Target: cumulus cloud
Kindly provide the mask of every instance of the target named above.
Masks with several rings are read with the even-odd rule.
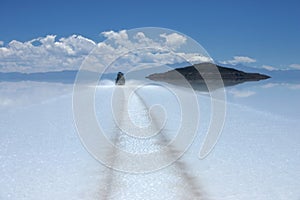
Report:
[[[108,39],[113,39],[119,42],[121,41],[125,41],[128,40],[128,35],[126,30],[122,30],[118,32],[112,31],[113,30],[109,31],[100,33]]]
[[[83,62],[90,66],[89,70],[94,70],[109,65],[116,57],[120,57],[114,63],[113,67],[118,68],[118,67],[129,68],[138,63],[149,63],[154,62],[162,64],[172,64],[186,61],[194,63],[207,62],[212,62],[212,59],[208,57],[205,53],[193,52],[186,53],[179,50],[187,41],[186,37],[177,33],[170,33],[172,34],[162,33],[155,39],[148,37],[144,32],[138,32],[133,35],[129,35],[127,30],[122,30],[118,32],[110,31],[101,33],[106,39],[104,42],[96,43],[92,40],[79,35],[74,35],[67,37],[59,38],[55,35],[48,35],[44,37],[40,37],[29,41],[22,42],[15,40],[11,41],[8,45],[0,47],[0,71],[5,72],[18,71],[25,72],[52,71],[78,69]],[[85,60],[88,54],[90,59]],[[92,55],[89,53],[94,50]]]
[[[57,40],[57,35],[46,35],[48,36],[38,38],[25,42],[21,42],[16,40],[12,40],[8,45],[0,48],[0,70],[5,72],[16,71],[26,72],[47,71],[51,71],[67,69],[73,69],[79,67],[85,56],[94,48],[96,44],[91,40],[77,35],[73,35],[66,38],[61,38]]]
[[[165,41],[166,46],[171,47],[169,48],[175,49],[179,47],[183,44],[186,43],[187,38],[177,33],[168,34],[164,33],[164,34],[159,35],[166,40]]]
[[[288,67],[290,67],[294,69],[299,69],[300,71],[300,64],[292,64]]]
[[[262,65],[262,68],[267,69],[265,70],[272,71],[276,70],[278,69],[272,66],[266,65]]]
[[[256,62],[256,60],[252,58],[245,56],[234,56],[233,59],[225,61],[220,62],[223,64],[228,64],[235,65],[241,63],[252,63]]]
[[[182,46],[186,44],[187,38],[184,36],[177,33],[173,33],[169,34],[165,33],[161,34],[156,37],[148,37],[145,33],[141,32],[137,32],[130,38],[127,31],[124,30],[119,32],[109,31],[101,34],[109,39],[105,42],[99,43],[97,49],[97,54],[102,54],[109,55],[99,61],[95,58],[96,63],[98,68],[100,62],[104,66],[106,65],[115,57],[121,56],[114,64],[113,68],[124,69],[129,69],[138,65],[150,64],[153,65],[157,64],[164,65],[185,62],[187,61],[194,64],[204,62],[212,62],[212,60],[205,52],[189,53],[183,52],[179,50]],[[94,66],[92,62],[88,66]]]

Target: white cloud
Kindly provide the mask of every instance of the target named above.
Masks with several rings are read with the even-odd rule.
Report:
[[[56,40],[57,36],[53,35],[47,35],[47,36],[34,39],[29,41],[23,42],[12,40],[8,45],[4,47],[0,47],[0,71],[6,71],[4,72],[15,71],[27,72],[46,71],[51,71],[67,69],[75,69],[79,67],[84,58],[96,45],[93,41],[78,35],[73,35],[66,38],[61,38]],[[34,44],[38,42],[38,45]]]
[[[232,60],[223,61],[220,63],[224,64],[228,64],[235,65],[241,63],[252,63],[256,62],[256,60],[252,58],[245,56],[234,56]]]
[[[3,46],[4,44],[4,42],[2,41],[0,41],[0,46]]]
[[[169,48],[175,49],[181,46],[181,45],[186,43],[187,38],[177,33],[173,33],[168,35],[166,33],[162,34],[159,36],[165,39],[165,42],[166,46],[171,47]]]
[[[234,97],[239,98],[245,98],[253,95],[257,93],[256,92],[248,90],[241,90],[231,89],[233,90],[229,90],[229,93],[233,95]]]
[[[196,53],[191,53],[187,54],[185,53],[177,53],[177,55],[178,55],[189,61],[190,63],[195,64],[202,62],[213,62],[213,59],[209,57]]]
[[[126,31],[127,30],[122,30],[118,32],[116,32],[111,30],[111,31],[104,32],[100,33],[108,39],[113,39],[119,41],[129,40],[128,39],[128,35]]]
[[[267,69],[265,70],[272,71],[276,70],[278,69],[272,66],[267,65],[263,65],[262,68]]]
[[[56,35],[48,35],[44,37],[40,37],[29,41],[22,42],[14,40],[10,42],[7,46],[0,47],[0,71],[5,72],[17,71],[24,72],[53,71],[78,69],[83,62],[90,66],[89,70],[94,70],[109,65],[117,56],[121,56],[118,63],[117,60],[113,67],[118,68],[118,67],[129,68],[139,63],[148,63],[153,62],[162,64],[172,64],[180,62],[187,61],[194,63],[206,62],[213,61],[205,53],[193,52],[188,53],[179,51],[180,47],[186,44],[187,38],[177,33],[173,33],[169,34],[163,33],[154,39],[147,37],[142,31],[129,36],[127,30],[123,30],[118,32],[110,31],[100,33],[108,39],[97,44],[93,41],[80,35],[74,35],[58,39]],[[93,56],[89,56],[88,60],[85,59],[93,49]]]
[[[153,39],[149,37],[148,38],[144,32],[139,32],[132,34],[129,36],[127,31],[125,30],[119,32],[109,31],[101,33],[103,36],[107,37],[107,40],[98,44],[97,47],[93,53],[98,56],[90,56],[88,60],[88,70],[95,70],[110,65],[111,61],[115,60],[108,71],[115,70],[121,70],[125,71],[138,66],[144,66],[144,68],[151,66],[179,63],[188,61],[192,63],[198,63],[212,61],[209,57],[198,53],[190,53],[180,52],[178,49],[186,44],[187,38],[176,33],[168,34],[164,33]]]
[[[292,64],[288,67],[290,67],[294,69],[299,69],[300,71],[300,64]]]

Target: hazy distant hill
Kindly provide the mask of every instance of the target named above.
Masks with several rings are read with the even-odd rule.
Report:
[[[65,70],[63,71],[42,72],[32,73],[28,73],[12,72],[6,73],[0,72],[0,81],[13,82],[26,81],[47,82],[58,82],[68,84],[73,84],[75,80],[78,71],[76,70]],[[111,80],[115,78],[115,74],[103,74],[101,79],[111,79]],[[88,74],[91,73],[95,73],[93,72],[86,71],[84,72]]]
[[[300,70],[279,70],[269,71],[265,69],[261,68],[256,68],[244,66],[245,65],[226,65],[225,66],[218,65],[218,69],[222,75],[222,77],[225,81],[225,85],[228,86],[233,85],[247,81],[254,81],[258,79],[263,79],[268,77],[265,76],[260,76],[257,74],[270,76],[272,82],[300,82]],[[0,72],[0,82],[14,82],[25,81],[48,82],[55,82],[67,84],[73,84],[75,80],[78,70],[65,70],[63,71],[42,72],[34,73],[29,73],[11,72],[7,73],[3,72]],[[154,80],[163,77],[165,72],[161,71],[159,67],[145,70],[141,73],[137,72],[133,77],[135,79],[141,79],[146,76],[149,78]],[[185,67],[189,64],[187,63],[179,63],[177,64],[169,65],[170,69],[175,69],[179,72],[181,72],[186,75],[191,81],[193,77],[188,77],[188,73],[197,74],[199,73],[194,73],[192,68]],[[102,79],[114,80],[117,73],[102,74]],[[194,79],[198,79],[198,84],[201,77],[194,77]],[[85,73],[89,74],[95,72],[86,71]]]

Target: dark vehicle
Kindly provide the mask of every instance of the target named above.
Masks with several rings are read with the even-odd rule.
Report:
[[[117,77],[115,81],[115,85],[125,85],[125,81],[124,74],[122,72],[118,72]]]

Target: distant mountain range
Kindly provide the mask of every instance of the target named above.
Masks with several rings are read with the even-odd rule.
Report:
[[[253,81],[257,78],[261,79],[268,78],[263,76],[259,77],[254,77],[256,76],[250,73],[257,73],[271,77],[272,82],[300,82],[300,70],[279,70],[269,71],[264,69],[258,68],[249,67],[242,65],[218,65],[218,68],[224,80],[226,79],[227,83],[225,84],[229,85],[234,83],[243,82],[247,79],[247,81]],[[67,84],[73,84],[76,78],[78,70],[66,70],[62,71],[39,72],[35,73],[7,72],[0,72],[0,82],[17,82],[24,81],[47,82],[55,82]],[[169,65],[170,68],[176,69],[180,72],[188,72],[189,68],[183,69],[189,64],[185,63],[180,63],[178,64]],[[114,80],[117,73],[107,73],[103,74],[101,79],[105,79]],[[135,77],[144,75],[150,77],[154,80],[155,78],[152,76],[148,76],[151,74],[155,74],[155,69],[148,71],[146,75],[141,73]],[[84,73],[95,73],[93,72],[87,71]],[[197,74],[193,77],[197,79]],[[198,77],[198,81],[202,78]]]
[[[67,84],[73,84],[76,78],[78,71],[79,70],[65,70],[63,71],[42,72],[31,73],[27,73],[13,72],[6,73],[0,72],[0,81],[5,82],[3,81],[10,82],[31,81],[40,82],[57,82]],[[116,75],[112,73],[102,74],[102,79],[114,79]],[[85,71],[85,73],[95,73],[93,72]]]

